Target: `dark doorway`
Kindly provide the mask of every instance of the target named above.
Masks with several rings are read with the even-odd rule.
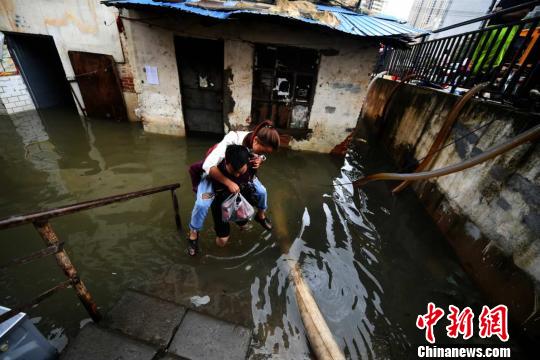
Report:
[[[28,90],[37,109],[48,108],[58,106],[74,106],[74,100],[53,39],[52,36],[23,34],[6,33],[6,38],[16,64],[28,88]]]
[[[111,55],[74,51],[69,51],[68,53],[84,103],[86,114],[91,117],[95,117],[112,119],[120,121],[127,120],[127,115],[126,108],[114,59]]]
[[[176,37],[175,42],[176,54],[181,87],[182,107],[187,134],[200,133],[224,134],[223,117],[223,42],[211,40]]]

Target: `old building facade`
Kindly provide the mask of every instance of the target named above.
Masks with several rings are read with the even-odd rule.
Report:
[[[347,137],[356,124],[381,42],[415,32],[412,28],[387,20],[356,13],[342,8],[318,5],[303,1],[279,1],[275,4],[249,2],[160,2],[145,0],[96,2],[89,0],[48,4],[39,1],[34,7],[22,1],[3,5],[0,28],[15,47],[19,45],[23,59],[28,43],[18,38],[24,34],[47,36],[54,44],[69,86],[69,90],[80,112],[85,115],[142,121],[145,131],[181,136],[202,132],[221,134],[233,129],[242,129],[266,119],[272,120],[291,148],[324,152],[330,151]],[[31,94],[40,86],[31,83],[51,83],[50,79],[37,77],[28,70],[22,69]],[[39,96],[33,94],[34,102],[39,102]]]

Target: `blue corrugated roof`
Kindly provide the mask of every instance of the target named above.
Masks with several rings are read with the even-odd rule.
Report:
[[[128,6],[163,8],[167,8],[218,19],[227,19],[240,14],[252,14],[284,17],[301,21],[312,24],[328,27],[341,32],[357,36],[380,37],[411,35],[419,34],[426,31],[417,29],[384,17],[371,16],[364,14],[360,14],[344,8],[324,5],[316,5],[319,11],[332,13],[338,21],[337,25],[323,22],[310,17],[298,16],[292,16],[287,13],[272,12],[262,8],[234,8],[239,3],[235,1],[222,2],[223,9],[207,9],[197,6],[198,0],[188,0],[184,2],[164,2],[149,0],[105,0],[103,4],[119,7],[130,7]]]

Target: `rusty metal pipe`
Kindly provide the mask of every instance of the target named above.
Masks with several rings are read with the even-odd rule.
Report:
[[[66,251],[62,248],[55,255],[57,263],[64,273],[68,278],[81,302],[94,322],[99,322],[101,318],[101,314],[99,312],[96,304],[91,294],[83,282],[79,277],[77,270],[71,261]],[[58,246],[61,242],[51,226],[47,221],[42,223],[38,222],[33,225],[48,247],[49,246]]]
[[[182,229],[181,219],[179,213],[179,208],[178,199],[176,195],[176,193],[174,189],[171,189],[171,192],[173,207],[175,214],[175,221],[177,229],[180,232]]]
[[[476,94],[489,85],[490,83],[486,82],[477,85],[469,90],[454,106],[448,115],[440,130],[430,148],[427,155],[420,163],[415,170],[415,172],[419,172],[427,168],[435,156],[441,148],[448,137],[457,119],[459,114],[468,101],[473,98]],[[399,193],[408,186],[409,182],[408,181],[404,181],[392,190],[393,194]]]
[[[68,287],[72,284],[71,280],[67,280],[44,292],[40,294],[30,302],[25,304],[15,306],[10,310],[0,316],[0,324],[18,314],[23,311],[27,310],[40,303],[47,298],[51,296],[60,290]]]
[[[173,183],[175,184],[166,185],[147,189],[98,199],[82,202],[48,210],[21,215],[17,215],[5,218],[0,220],[0,230],[21,225],[28,223],[32,223],[40,221],[45,221],[51,218],[65,215],[114,203],[128,200],[161,192],[170,190],[172,191],[180,187],[180,183]]]
[[[458,172],[469,168],[491,159],[516,147],[526,142],[537,140],[540,136],[540,125],[537,125],[532,128],[524,132],[508,141],[490,148],[479,155],[471,158],[460,163],[435,170],[423,172],[402,174],[398,173],[379,173],[366,176],[357,180],[352,184],[355,186],[361,186],[373,181],[384,180],[405,180],[409,181],[422,180],[446,175]]]
[[[12,266],[26,264],[37,260],[50,255],[55,254],[60,251],[63,247],[64,243],[60,242],[59,244],[53,245],[41,250],[37,251],[25,256],[10,260],[9,262],[0,265],[0,272],[6,270],[7,268]]]

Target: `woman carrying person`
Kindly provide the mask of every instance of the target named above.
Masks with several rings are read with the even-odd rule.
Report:
[[[190,223],[190,230],[188,238],[188,252],[192,257],[198,253],[198,242],[199,234],[215,196],[212,180],[223,184],[231,194],[240,192],[239,186],[224,175],[217,166],[225,159],[225,153],[228,145],[244,145],[250,152],[250,167],[255,173],[263,161],[262,155],[269,154],[278,149],[280,141],[279,134],[270,121],[265,121],[257,125],[253,131],[232,131],[225,135],[222,141],[212,148],[202,164],[202,175],[196,191],[196,200],[192,212]],[[258,211],[255,216],[255,221],[259,222],[265,230],[271,230],[272,226],[270,221],[266,215],[267,203],[267,194],[266,189],[255,175],[251,181],[257,202]]]

